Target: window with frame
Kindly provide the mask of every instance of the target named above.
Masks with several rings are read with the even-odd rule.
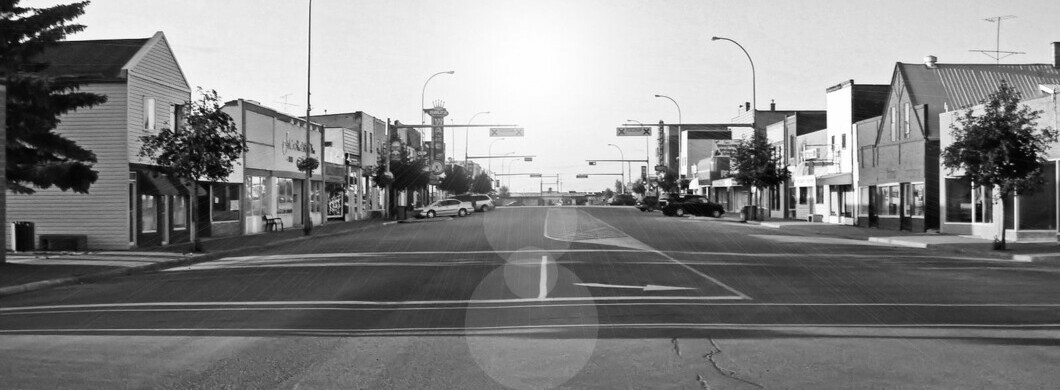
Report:
[[[267,200],[269,194],[265,185],[265,177],[255,176],[246,176],[245,181],[245,185],[247,189],[245,194],[248,206],[248,216],[262,216],[265,212],[265,207]]]
[[[143,105],[144,129],[147,130],[156,130],[156,123],[155,102],[155,98],[144,98]]]
[[[958,178],[946,178],[944,182],[945,184],[946,210],[946,222],[967,223],[972,222],[972,210],[973,208],[971,182],[968,178],[964,177]]]
[[[900,187],[897,185],[890,185],[888,186],[877,186],[876,206],[875,208],[879,216],[900,216],[900,204],[901,200],[900,195]]]
[[[175,196],[173,199],[173,228],[176,230],[183,230],[187,228],[188,220],[188,201],[186,196]]]
[[[158,206],[157,201],[158,197],[154,195],[142,194],[140,199],[141,205],[140,209],[141,213],[140,218],[140,223],[141,231],[147,233],[157,232],[158,226]]]
[[[822,186],[816,186],[815,189],[815,203],[818,204],[823,204],[825,199],[824,192],[824,187]]]
[[[841,147],[842,149],[846,149],[846,134],[841,134]]]
[[[868,216],[870,208],[870,198],[871,200],[870,191],[870,187],[859,187],[859,200],[858,214],[862,216]]]
[[[293,214],[295,205],[294,196],[294,190],[293,179],[287,178],[276,178],[277,210],[277,214]]]
[[[974,207],[973,222],[978,223],[992,223],[994,201],[993,196],[994,192],[992,187],[983,186],[979,186],[979,188],[971,190],[974,201]]]
[[[789,135],[789,158],[795,158],[796,156],[796,136],[794,135]]]
[[[212,215],[211,219],[214,221],[233,221],[238,220],[240,215],[241,203],[239,193],[239,185],[232,183],[216,183],[212,185],[213,190],[212,193],[213,197],[212,206]]]
[[[904,138],[908,139],[910,137],[911,129],[910,125],[911,107],[910,103],[906,102],[903,108],[904,111],[903,116],[902,129]]]
[[[178,131],[182,129],[181,120],[183,118],[183,114],[184,106],[180,104],[172,104],[170,108],[168,123],[166,124],[171,130]]]
[[[808,187],[799,187],[799,200],[798,204],[803,205],[809,204],[808,203],[808,194],[809,190]]]
[[[912,184],[904,184],[903,187],[905,197],[903,202],[905,209],[904,215],[909,216],[924,216],[925,186],[923,183],[914,183]]]

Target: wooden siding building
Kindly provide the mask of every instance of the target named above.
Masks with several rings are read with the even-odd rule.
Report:
[[[190,191],[160,172],[150,162],[138,157],[141,143],[138,138],[173,124],[181,108],[190,98],[190,87],[163,33],[159,32],[150,38],[61,42],[43,53],[40,59],[51,64],[42,74],[54,77],[75,77],[83,81],[81,91],[107,95],[107,102],[89,109],[82,109],[63,115],[55,131],[95,153],[98,161],[93,167],[100,175],[87,194],[64,192],[55,188],[39,189],[34,195],[12,195],[8,197],[8,220],[34,222],[36,234],[69,234],[86,236],[89,249],[125,249],[187,241],[190,218],[187,211]]]

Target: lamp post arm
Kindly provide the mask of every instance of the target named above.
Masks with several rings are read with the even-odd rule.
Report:
[[[756,92],[756,74],[755,67],[753,61],[751,57],[744,47],[739,43],[731,39],[722,37],[712,37],[712,40],[723,40],[731,42],[738,46],[742,50],[749,61],[751,66],[752,72],[752,108],[756,110],[757,109]]]

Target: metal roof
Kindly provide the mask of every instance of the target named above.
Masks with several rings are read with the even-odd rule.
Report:
[[[997,88],[998,84],[1003,80],[1020,92],[1025,100],[1043,95],[1039,85],[1060,83],[1060,70],[1051,64],[937,64],[930,68],[922,64],[899,63],[898,68],[905,80],[914,105],[925,104],[941,105],[951,110],[970,107],[978,104]]]
[[[75,77],[91,81],[114,82],[125,80],[121,70],[139,51],[150,39],[137,39],[96,40],[78,41],[64,41],[46,49],[33,60],[51,64],[39,73],[54,77]]]

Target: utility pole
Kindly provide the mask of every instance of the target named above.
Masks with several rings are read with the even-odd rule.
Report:
[[[307,162],[311,157],[311,98],[310,92],[311,88],[311,28],[312,0],[309,0],[309,9],[307,33],[307,97],[306,120],[306,153],[305,157]],[[312,182],[312,171],[307,169],[306,172],[306,179],[303,191],[303,230],[305,235],[310,235],[312,230],[311,205],[310,199]]]

